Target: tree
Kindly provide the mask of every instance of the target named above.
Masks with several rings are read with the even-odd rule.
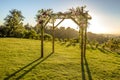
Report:
[[[8,14],[7,17],[3,20],[5,20],[5,25],[6,27],[10,27],[10,36],[14,37],[12,36],[14,36],[14,32],[21,23],[22,22],[24,18],[21,12],[22,11],[16,10],[18,9],[14,9],[8,12],[10,12],[9,16]]]
[[[37,25],[35,25],[34,29],[38,35],[39,33],[40,35],[40,27],[41,27],[38,23]]]
[[[13,36],[19,38],[24,38],[25,34],[24,35],[25,29],[23,26],[23,23],[20,23],[20,25],[19,23],[13,33]]]
[[[24,24],[24,28],[27,30],[31,30],[32,28],[32,27],[28,22],[25,26]]]
[[[0,26],[0,37],[9,37],[10,33],[10,27],[8,26],[7,28],[5,25],[1,25],[3,26]]]
[[[113,38],[109,40],[108,39],[107,46],[111,51],[116,51],[114,50],[119,49],[119,43],[117,39],[113,39]]]

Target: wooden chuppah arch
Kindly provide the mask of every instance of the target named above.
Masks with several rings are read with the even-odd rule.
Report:
[[[54,40],[55,38],[54,33],[55,35],[54,30],[62,21],[63,23],[64,19],[70,19],[74,21],[79,27],[80,35],[80,44],[81,54],[81,58],[85,57],[86,51],[86,47],[87,33],[88,20],[92,19],[91,18],[91,16],[87,13],[89,12],[84,10],[85,7],[78,7],[75,9],[73,8],[71,9],[67,12],[61,13],[63,12],[55,13],[51,12],[49,8],[48,10],[42,12],[42,13],[39,17],[39,21],[38,21],[41,26],[40,29],[41,27],[41,57],[45,56],[43,55],[44,53],[43,48],[44,48],[43,44],[44,38],[44,28],[50,20],[52,20],[53,28],[53,32],[52,37],[53,35],[52,44],[52,50],[53,54],[55,52],[54,45]],[[57,19],[61,19],[61,21],[56,25],[55,26],[54,21]]]

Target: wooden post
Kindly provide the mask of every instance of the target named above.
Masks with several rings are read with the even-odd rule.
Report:
[[[42,24],[41,29],[41,59],[44,55],[43,56],[44,52],[44,47],[43,49],[44,45],[43,47],[44,35],[44,26]]]
[[[50,16],[48,20],[47,20],[45,24],[39,22],[39,24],[43,24],[40,26],[41,32],[41,58],[44,57],[44,28],[47,24],[51,18]]]
[[[55,44],[55,30],[54,30],[59,24],[63,22],[65,18],[63,18],[55,27],[54,22],[54,17],[52,23],[53,21],[53,29],[52,33],[53,31],[52,36],[53,36],[52,43],[52,51],[54,54],[55,50],[54,46]]]
[[[53,19],[52,23],[53,21],[53,26],[52,35],[53,39],[52,40],[52,53],[54,53],[54,45],[55,37],[55,33],[54,28],[55,30],[54,21],[54,17]]]
[[[88,21],[86,17],[85,24],[85,34],[84,39],[85,37],[84,44],[84,58],[86,55],[86,48],[87,36],[87,21]]]
[[[81,26],[81,32],[80,30],[81,35],[80,33],[81,37],[81,41],[80,45],[81,51],[81,64],[83,61],[83,55],[84,49],[83,51],[84,48],[83,43],[84,45],[83,38],[83,34],[84,30],[83,32],[83,26]]]
[[[84,52],[84,30],[83,23],[83,19],[81,19],[82,22],[80,27],[81,29],[81,64],[83,64],[83,60],[84,56],[83,58],[84,54],[83,56]],[[83,7],[81,7],[82,9],[82,15],[83,13]]]

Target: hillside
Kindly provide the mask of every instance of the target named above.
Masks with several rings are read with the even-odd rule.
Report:
[[[0,80],[4,80],[2,79],[9,80],[16,80],[14,79],[21,80],[119,80],[120,78],[120,55],[118,55],[118,54],[105,51],[104,52],[97,49],[93,50],[89,48],[87,50],[87,55],[84,61],[84,65],[81,65],[80,56],[79,45],[66,47],[66,44],[61,44],[60,42],[56,42],[55,45],[55,53],[51,53],[51,42],[49,41],[45,41],[45,49],[44,47],[45,54],[44,58],[39,58],[40,54],[40,41],[38,40],[25,39],[9,38],[0,38]]]

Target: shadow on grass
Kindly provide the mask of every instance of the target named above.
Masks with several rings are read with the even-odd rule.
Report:
[[[118,55],[120,55],[120,52],[117,52]]]
[[[98,50],[106,54],[110,53],[114,53],[111,51],[106,49],[98,48]]]
[[[81,66],[82,76],[82,80],[86,80],[85,75],[84,63],[84,59],[82,59],[81,62]]]
[[[106,51],[104,49],[100,48],[98,48],[98,50],[104,53],[106,53]]]
[[[103,49],[106,51],[110,53],[114,53],[113,52],[107,49]]]
[[[92,76],[90,70],[86,57],[83,59],[85,60],[85,64],[88,76],[89,80],[92,80]]]
[[[82,61],[81,59],[81,66],[82,76],[82,80],[92,80],[92,76],[90,70],[86,57],[84,57]],[[86,70],[88,77],[88,79],[86,79],[85,70]],[[85,62],[85,66],[84,64]]]
[[[13,77],[16,77],[15,79],[16,80],[18,80],[25,76],[25,75],[38,65],[44,61],[54,53],[50,53],[49,55],[44,58],[39,58],[28,64],[17,71],[8,76],[9,77],[4,78],[4,80],[8,80]],[[19,75],[18,73],[22,73],[20,74]],[[19,76],[15,76],[17,75],[17,73],[18,75]],[[24,70],[27,69],[26,71]],[[30,67],[30,68],[29,69],[29,67]]]

